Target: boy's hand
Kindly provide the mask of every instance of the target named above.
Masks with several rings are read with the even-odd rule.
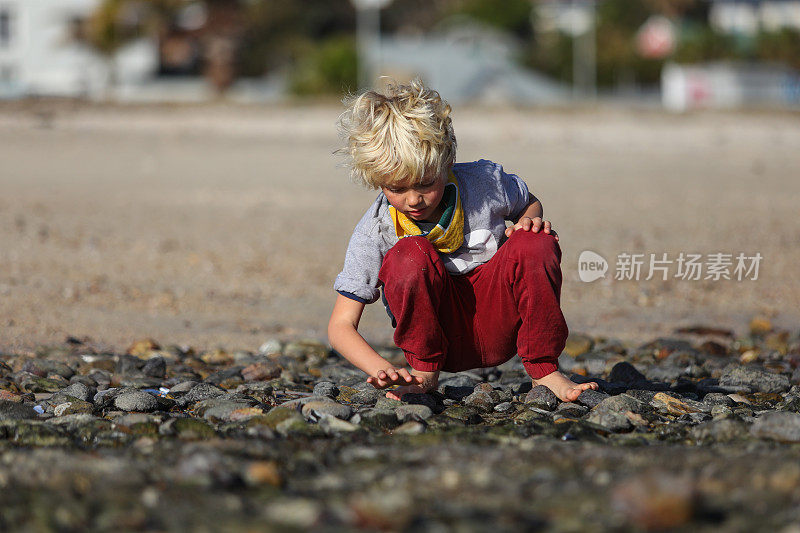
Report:
[[[544,220],[540,217],[536,217],[532,219],[526,216],[520,219],[516,224],[507,228],[505,232],[506,237],[510,237],[514,232],[518,230],[538,232],[543,228],[545,233],[553,235],[558,242],[559,238],[555,230],[552,229],[550,221]]]
[[[367,378],[367,382],[377,389],[383,389],[393,385],[417,385],[422,384],[422,379],[417,376],[413,376],[405,369],[397,369],[391,367],[377,371],[375,376],[371,376]]]

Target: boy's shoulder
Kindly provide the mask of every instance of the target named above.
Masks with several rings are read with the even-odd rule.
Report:
[[[384,194],[380,192],[377,197],[365,212],[355,227],[354,232],[359,232],[370,237],[377,238],[383,233],[383,227],[390,218],[389,211],[389,202]]]
[[[453,166],[454,173],[467,173],[490,174],[502,169],[502,166],[492,161],[484,159],[480,159],[475,161],[455,163]]]

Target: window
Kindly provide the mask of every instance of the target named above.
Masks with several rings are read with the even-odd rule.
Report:
[[[0,6],[0,48],[9,47],[12,39],[12,15],[9,8]]]

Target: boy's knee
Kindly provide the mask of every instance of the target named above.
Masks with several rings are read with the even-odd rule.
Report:
[[[561,256],[561,248],[553,235],[547,234],[542,231],[535,233],[531,231],[518,230],[513,233],[504,246],[510,246],[512,252],[517,252],[521,258],[546,263],[553,261],[560,264]]]

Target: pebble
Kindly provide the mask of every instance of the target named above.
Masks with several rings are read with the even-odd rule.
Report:
[[[559,405],[560,401],[557,396],[553,393],[551,389],[543,385],[537,385],[530,390],[525,397],[524,402],[525,404],[549,411],[552,411]]]
[[[38,414],[32,406],[7,400],[0,400],[0,421],[5,420],[13,420],[34,419],[38,417]]]
[[[149,412],[157,409],[158,403],[155,397],[149,393],[137,390],[132,390],[121,394],[114,399],[114,404],[116,408],[125,411],[138,411]]]
[[[339,389],[334,383],[326,381],[322,381],[317,383],[314,387],[313,392],[314,395],[328,397],[333,399],[340,393]]]
[[[591,409],[605,399],[609,397],[609,395],[592,389],[588,389],[581,392],[576,401],[576,403],[580,404]]]
[[[407,404],[396,407],[394,411],[398,419],[404,422],[409,420],[418,418],[421,419],[427,419],[433,416],[433,411],[429,406],[418,404]]]
[[[786,443],[796,443],[800,442],[800,414],[788,412],[770,412],[762,415],[756,419],[751,428],[751,434],[758,438],[768,439]]]
[[[741,392],[742,390],[754,392],[778,393],[788,391],[791,386],[790,380],[787,376],[770,372],[754,366],[744,366],[736,365],[725,372],[719,379],[719,386],[731,392]]]
[[[311,418],[314,412],[315,416],[328,415],[345,420],[349,419],[353,415],[353,410],[348,406],[337,403],[333,401],[322,401],[318,400],[304,403],[302,407],[302,414],[307,418]]]
[[[68,395],[84,401],[88,401],[91,395],[91,392],[88,386],[82,383],[74,383],[58,391],[62,394]]]

